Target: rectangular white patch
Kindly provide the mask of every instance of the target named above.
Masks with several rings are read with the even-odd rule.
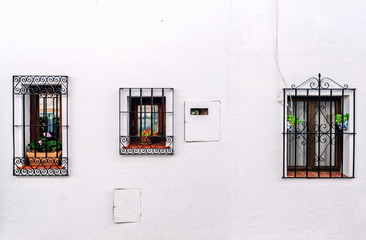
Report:
[[[122,223],[137,222],[141,220],[142,210],[141,205],[142,189],[138,188],[115,188],[114,191],[113,213],[114,217],[114,223]]]
[[[221,102],[217,100],[211,101],[185,101],[185,142],[200,142],[219,141],[221,133]]]

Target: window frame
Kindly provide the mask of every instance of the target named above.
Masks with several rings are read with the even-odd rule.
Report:
[[[142,98],[142,103],[140,98],[138,97],[131,97],[131,108],[132,106],[133,110],[131,113],[131,117],[130,117],[132,125],[130,123],[130,131],[131,135],[135,135],[143,129],[138,129],[138,113],[139,115],[138,108],[140,106],[149,106],[157,105],[158,107],[158,135],[165,135],[166,121],[166,113],[163,113],[163,110],[165,108],[165,101],[160,97],[154,97],[151,102],[151,98],[145,97]],[[155,114],[157,113],[154,111],[146,112],[146,113],[150,113]],[[164,108],[163,107],[163,102],[164,104]]]
[[[355,88],[349,88],[347,84],[342,86],[333,80],[327,77],[322,77],[320,73],[317,77],[312,77],[297,86],[293,85],[289,88],[283,88],[283,178],[355,178],[355,115],[356,111],[355,106]],[[325,107],[331,102],[329,110],[330,121],[326,120],[326,124],[320,124],[321,113],[326,117],[321,109],[321,102],[325,102]],[[339,126],[335,121],[335,116],[339,114],[343,116],[349,112],[349,129],[344,130],[344,121]],[[300,139],[302,145],[305,145],[305,153],[301,153],[306,165],[302,164],[297,165],[297,159],[298,139]],[[305,114],[298,116],[297,102],[302,102],[304,106],[303,111],[306,109],[306,120],[303,120]],[[295,118],[295,126],[288,128],[288,114]],[[332,153],[330,153],[330,158],[326,159],[322,155],[327,151],[333,152],[334,151],[333,157],[335,162],[335,167],[332,163]],[[290,166],[290,150],[294,157]],[[317,113],[319,119],[314,119]],[[315,144],[312,150],[310,144]],[[321,161],[325,161],[321,167]],[[291,146],[289,141],[293,141]],[[310,157],[314,157],[312,161]],[[329,163],[327,166],[327,159]]]
[[[174,155],[174,88],[119,88],[119,95],[119,155]],[[151,111],[146,113],[152,113],[150,121],[151,121],[150,127],[154,128],[153,121],[153,115],[158,114],[158,132],[156,136],[152,135],[147,137],[137,135],[143,129],[142,124],[138,130],[138,110],[139,106],[143,107],[145,105],[158,105],[158,109],[156,112],[152,106]],[[140,122],[142,119],[142,114],[140,114]]]
[[[42,127],[40,121],[40,110],[39,112],[40,106],[40,100],[39,102],[40,95],[30,95],[30,125],[35,125],[39,127],[35,128],[35,130],[32,126],[30,129],[30,139],[38,138],[41,136],[40,133],[40,128]],[[56,104],[60,104],[60,108],[56,107],[56,111],[58,112],[59,109],[60,116],[58,113],[56,114],[56,118],[59,118],[59,125],[56,125],[52,124],[52,126],[56,126],[59,128],[58,131],[57,138],[61,140],[62,142],[62,103],[61,96],[58,94],[52,93],[48,93],[51,95],[56,95],[58,99]],[[36,109],[34,110],[35,105]],[[36,103],[33,102],[35,101]],[[33,115],[35,114],[36,116]]]
[[[297,166],[288,164],[287,169],[290,170],[306,170],[306,167],[310,171],[318,170],[318,165],[317,167],[315,162],[316,152],[316,142],[315,138],[316,132],[316,120],[310,116],[315,116],[316,103],[321,102],[330,102],[330,97],[321,97],[320,99],[317,97],[310,97],[306,98],[302,97],[297,97],[296,100],[293,96],[291,101],[294,103],[299,102],[304,102],[307,107],[306,108],[307,112],[306,113],[307,117],[305,121],[309,124],[306,127],[307,130],[306,135],[306,140],[311,139],[310,141],[312,146],[308,146],[310,145],[309,141],[306,146],[307,148],[306,155],[307,166]],[[335,166],[319,166],[321,171],[326,170],[330,168],[334,171],[340,171],[340,156],[342,155],[342,151],[343,140],[340,135],[335,132],[338,131],[336,127],[334,132],[331,133],[335,135],[335,141],[341,143],[342,145],[338,144],[334,146],[335,154]],[[333,97],[332,102],[334,102],[335,110],[335,114],[340,114],[341,108],[341,97]],[[330,158],[330,165],[332,160]],[[290,100],[288,97],[288,101]],[[289,161],[289,157],[287,160]]]
[[[68,76],[60,75],[13,75],[13,97],[12,101],[13,109],[13,176],[68,176],[68,158],[69,154],[68,145]],[[55,115],[59,120],[58,126],[52,123],[52,127],[57,127],[59,132],[53,136],[44,135],[40,137],[40,128],[44,126],[48,127],[49,125],[42,125],[40,119],[40,97],[47,99],[49,95],[58,99],[56,111],[60,111]],[[43,109],[46,109],[46,117],[49,108],[45,105]],[[46,148],[42,150],[37,149],[46,145]],[[31,142],[36,147],[32,150]],[[48,147],[47,143],[56,144]],[[44,138],[42,142],[38,141],[41,137]]]

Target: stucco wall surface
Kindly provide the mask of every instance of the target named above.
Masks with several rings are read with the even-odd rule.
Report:
[[[79,0],[49,1],[2,0],[0,4],[0,130],[0,240],[39,240],[48,239],[63,240],[170,239],[195,240],[210,240],[345,239],[360,240],[366,238],[366,166],[364,162],[366,151],[364,147],[366,128],[362,123],[366,116],[364,108],[366,87],[364,67],[366,63],[366,2],[362,0],[299,0],[293,1],[278,0],[278,35],[279,65],[287,84],[298,83],[319,73],[356,88],[356,128],[357,134],[355,179],[282,179],[282,106],[278,99],[280,88],[286,85],[279,79],[275,55],[275,1],[262,0],[252,1],[233,0],[229,1],[146,1]],[[69,177],[12,177],[12,76],[22,74],[64,74],[69,76],[69,151]],[[175,87],[175,156],[119,156],[118,151],[118,91],[119,87]],[[184,143],[184,100],[221,100],[221,142]],[[127,224],[114,224],[112,216],[113,188],[142,188],[142,222]]]

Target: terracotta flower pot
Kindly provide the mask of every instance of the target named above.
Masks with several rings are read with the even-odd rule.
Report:
[[[45,152],[37,152],[35,153],[32,149],[30,152],[29,150],[26,154],[29,159],[29,164],[33,167],[41,166],[48,167],[52,166],[53,165],[58,165],[60,164],[60,160],[59,157],[61,157],[62,153],[62,151],[54,152],[47,152],[47,158]]]
[[[348,128],[348,120],[347,120],[343,122],[343,129],[345,132]],[[339,130],[342,130],[342,123],[339,123],[338,126]]]
[[[287,121],[287,130],[289,131],[293,130],[293,124],[289,121]]]
[[[151,138],[150,136],[144,136],[139,138],[140,144],[151,144],[152,143]]]

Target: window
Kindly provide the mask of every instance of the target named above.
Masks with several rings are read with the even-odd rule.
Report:
[[[354,178],[354,173],[355,129],[355,89],[348,88],[347,85],[342,86],[329,78],[321,78],[320,73],[318,78],[313,77],[296,87],[288,88],[284,89],[284,99],[283,142],[283,177],[288,178]]]
[[[174,89],[170,88],[122,88],[119,90],[120,112],[119,110],[120,124],[119,128],[120,136],[120,154],[123,155],[146,154],[173,154],[173,123],[174,93]]]
[[[64,176],[68,175],[68,153],[67,142],[68,137],[67,94],[68,76],[13,76],[13,174],[17,176]]]

